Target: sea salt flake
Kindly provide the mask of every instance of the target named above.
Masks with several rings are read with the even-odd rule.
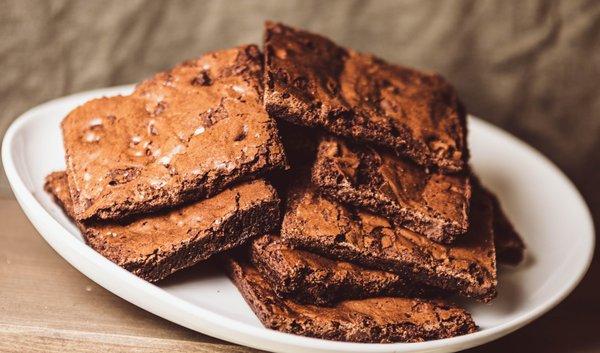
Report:
[[[246,92],[246,89],[244,87],[237,85],[233,85],[232,88],[234,91],[241,94]]]
[[[159,189],[166,185],[166,181],[161,179],[152,179],[150,182],[150,186],[154,188],[155,189]]]
[[[205,129],[203,126],[198,126],[200,127],[196,128],[193,135],[196,136],[201,134],[204,133]]]
[[[169,164],[171,160],[171,157],[167,155],[162,157],[158,160],[159,165],[160,164],[165,165],[165,166]]]
[[[220,161],[215,161],[213,165],[214,165],[214,168],[221,170],[225,170],[229,171],[233,170],[234,166],[232,163]]]
[[[102,138],[96,134],[92,132],[89,132],[85,134],[84,138],[86,142],[96,142],[100,140]]]
[[[158,162],[159,163],[166,166],[169,165],[173,157],[177,154],[181,153],[184,149],[183,145],[177,145],[168,153],[159,159]]]
[[[101,118],[97,117],[94,118],[89,121],[89,125],[90,127],[94,127],[103,125],[103,122]]]

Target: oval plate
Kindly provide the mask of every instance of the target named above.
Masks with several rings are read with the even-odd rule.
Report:
[[[3,165],[16,198],[27,216],[46,241],[73,266],[95,282],[124,299],[152,313],[183,326],[214,337],[263,350],[306,352],[449,352],[476,346],[503,336],[527,324],[552,308],[567,296],[581,280],[591,262],[594,246],[594,231],[589,211],[577,190],[561,171],[538,152],[509,134],[475,117],[469,117],[469,139],[473,166],[485,185],[498,194],[508,215],[525,239],[528,249],[526,260],[516,268],[500,268],[499,296],[491,305],[464,303],[481,329],[475,333],[453,338],[420,343],[374,344],[345,343],[295,336],[264,328],[227,277],[211,261],[182,272],[156,285],[144,281],[115,265],[85,245],[78,230],[64,215],[61,210],[43,190],[43,178],[52,171],[65,169],[60,122],[70,110],[92,98],[130,93],[132,85],[85,92],[58,99],[31,109],[16,120],[6,133],[2,148]]]

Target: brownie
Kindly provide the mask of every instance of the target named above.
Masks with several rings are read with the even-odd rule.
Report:
[[[324,307],[299,304],[290,299],[282,299],[278,297],[269,284],[260,274],[258,270],[243,259],[228,256],[225,260],[229,274],[235,284],[250,307],[266,327],[284,332],[319,338],[342,341],[381,343],[402,342],[414,342],[452,337],[474,332],[477,328],[468,312],[460,307],[443,302],[399,297],[385,297],[344,301],[332,307]]]
[[[438,242],[451,243],[460,235],[466,233],[469,225],[468,214],[471,195],[470,176],[466,173],[449,175],[434,171],[428,171],[387,151],[353,143],[334,136],[324,136],[320,142],[316,161],[312,170],[312,181],[324,195],[338,201],[357,207],[362,207],[376,214],[385,216],[398,224]]]
[[[524,256],[525,246],[524,242],[504,212],[498,199],[491,191],[484,189],[488,196],[492,201],[494,217],[493,223],[496,252],[497,261],[504,264],[513,265],[517,265],[523,260]]]
[[[113,262],[140,277],[151,282],[157,281],[179,270],[190,266],[215,254],[240,245],[253,236],[272,231],[276,228],[280,215],[279,200],[274,189],[262,180],[256,180],[235,186],[207,199],[171,210],[129,220],[125,222],[108,221],[89,223],[76,222],[87,243],[95,250]],[[46,179],[45,189],[52,194],[70,217],[74,218],[73,206],[68,189],[66,172],[56,172],[49,175]]]
[[[300,125],[319,127],[335,134],[387,147],[423,166],[436,167],[447,172],[457,172],[466,167],[468,161],[466,114],[453,87],[438,74],[427,73],[388,63],[374,56],[343,48],[324,37],[277,23],[267,22],[264,37],[265,75],[265,91],[264,100],[267,111],[273,116]]]
[[[471,208],[471,224],[468,232],[451,245],[440,244],[400,226],[393,226],[386,218],[327,199],[316,192],[314,186],[308,183],[299,183],[290,188],[281,231],[282,238],[294,246],[330,257],[360,264],[366,267],[394,272],[406,278],[486,302],[492,300],[496,294],[497,278],[496,273],[495,250],[493,239],[491,202],[485,193],[474,191]]]
[[[145,213],[212,196],[238,180],[253,178],[270,170],[285,167],[286,160],[274,120],[269,117],[262,104],[262,57],[257,46],[252,45],[209,53],[196,60],[188,61],[139,84],[132,95],[96,99],[88,102],[69,113],[62,124],[70,189],[76,218],[82,220],[94,218],[107,219],[120,219],[129,215]]]
[[[400,296],[426,298],[431,298],[445,296],[441,291],[429,286],[416,283],[397,274],[385,271],[369,269],[347,262],[332,260],[307,251],[292,248],[275,235],[264,235],[252,241],[250,249],[250,258],[252,263],[267,280],[279,295],[303,303],[321,305],[329,305],[347,299],[358,299],[385,296]]]

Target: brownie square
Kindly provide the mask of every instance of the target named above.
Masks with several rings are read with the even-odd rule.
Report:
[[[256,180],[235,186],[207,199],[171,210],[121,222],[107,222],[88,224],[77,222],[88,245],[113,262],[140,277],[151,282],[157,281],[181,269],[189,267],[218,253],[240,245],[252,237],[276,229],[280,220],[279,199],[274,189],[262,180]],[[68,189],[66,172],[56,172],[49,175],[46,179],[45,189],[54,196],[70,218],[74,218],[73,206]]]
[[[371,268],[394,272],[406,278],[486,302],[491,301],[496,295],[497,278],[496,273],[496,258],[492,226],[493,214],[491,202],[485,193],[475,190],[472,200],[471,224],[468,233],[463,236],[450,246],[431,241],[426,237],[399,226],[394,226],[383,217],[327,199],[317,193],[310,183],[299,183],[290,189],[281,230],[282,238],[294,246],[340,260],[353,262]]]
[[[416,283],[411,280],[394,273],[378,270],[369,269],[347,262],[329,259],[311,252],[293,248],[274,235],[264,235],[252,241],[250,249],[250,259],[252,263],[267,280],[278,295],[289,298],[301,303],[321,305],[331,305],[342,300],[353,299],[362,299],[371,297],[392,296],[431,298],[445,296],[443,292],[430,286]]]
[[[468,312],[460,307],[443,302],[399,297],[385,297],[346,301],[336,304],[333,308],[299,304],[290,299],[283,299],[277,296],[267,281],[260,275],[259,271],[244,259],[228,256],[224,259],[228,273],[250,307],[265,326],[274,330],[306,336],[332,340],[371,343],[414,342],[452,337],[474,332],[477,328]]]
[[[80,220],[95,219],[118,219],[135,214],[145,213],[212,196],[238,180],[253,178],[268,171],[286,166],[286,160],[274,120],[269,117],[262,104],[262,65],[261,54],[256,46],[252,45],[209,53],[196,60],[188,61],[139,84],[132,95],[96,99],[88,102],[69,113],[62,123],[68,175],[75,217]]]
[[[385,150],[355,144],[334,136],[324,136],[320,142],[316,161],[312,169],[312,180],[321,193],[332,199],[357,207],[361,207],[392,220],[396,223],[437,242],[450,243],[462,234],[467,232],[469,224],[468,216],[471,193],[471,185],[468,173],[464,173],[449,175],[434,171],[428,171]]]
[[[388,63],[372,55],[360,53],[341,47],[324,37],[277,23],[267,22],[264,37],[265,75],[265,91],[264,100],[267,111],[273,116],[296,124],[323,128],[334,134],[344,136],[389,148],[423,166],[436,167],[447,172],[456,172],[465,169],[468,160],[466,114],[453,87],[438,74],[427,73]]]

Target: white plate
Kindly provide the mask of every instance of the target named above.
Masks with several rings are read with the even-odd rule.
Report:
[[[50,172],[64,168],[63,149],[59,125],[64,116],[76,106],[92,98],[130,92],[131,85],[82,93],[55,100],[31,109],[14,122],[6,134],[2,148],[2,161],[12,188],[22,208],[38,231],[57,252],[81,272],[113,293],[142,308],[168,320],[211,336],[244,345],[271,351],[320,352],[344,351],[349,352],[448,352],[475,346],[503,336],[532,321],[556,305],[570,293],[585,274],[593,254],[594,232],[590,214],[581,196],[567,178],[542,155],[510,135],[474,117],[469,118],[470,140],[473,167],[486,185],[498,194],[510,218],[523,235],[528,246],[527,259],[519,268],[501,268],[498,299],[490,305],[466,303],[481,331],[455,338],[420,343],[376,344],[343,343],[296,336],[266,329],[258,321],[230,281],[211,263],[201,264],[157,285],[146,282],[113,264],[84,244],[79,232],[43,190],[43,179]]]

